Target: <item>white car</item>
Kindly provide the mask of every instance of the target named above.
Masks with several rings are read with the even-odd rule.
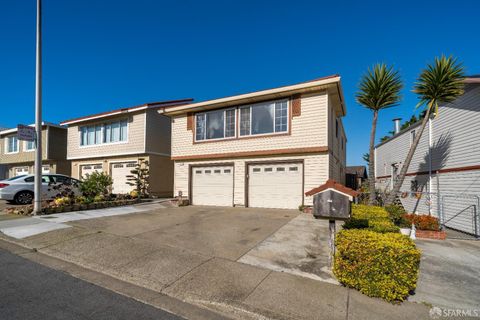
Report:
[[[34,196],[34,174],[22,175],[0,181],[0,199],[24,205],[32,203]],[[76,195],[81,195],[79,188],[81,182],[78,180],[64,175],[56,174],[44,174],[42,177],[42,200],[53,199],[60,196],[61,192],[71,193],[72,191]]]

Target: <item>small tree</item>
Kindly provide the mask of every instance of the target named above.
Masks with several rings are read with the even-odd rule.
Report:
[[[370,136],[369,159],[369,191],[370,193],[369,200],[370,205],[375,203],[375,194],[374,151],[375,139],[378,114],[380,110],[392,107],[397,105],[401,99],[400,92],[403,86],[399,73],[391,67],[388,67],[384,64],[377,64],[371,69],[369,68],[367,72],[360,81],[359,86],[359,90],[356,94],[356,99],[358,103],[369,109],[373,112],[372,124]]]
[[[135,169],[131,170],[131,175],[127,175],[127,184],[136,188],[137,194],[139,198],[149,196],[149,161],[144,159],[139,159],[139,161],[136,165]]]
[[[95,170],[92,174],[87,174],[85,178],[80,185],[80,189],[83,195],[88,199],[92,199],[97,196],[102,195],[107,195],[109,192],[109,190],[113,183],[113,181],[111,177],[105,173],[100,173]]]
[[[394,202],[399,191],[404,181],[406,174],[427,123],[430,118],[438,115],[438,110],[439,104],[452,102],[464,93],[464,67],[453,57],[447,57],[443,56],[435,58],[434,63],[429,65],[421,73],[414,87],[413,92],[417,94],[420,100],[417,106],[425,106],[425,114],[418,132],[415,136],[397,179],[394,184],[393,188],[386,201],[386,205],[390,205]]]

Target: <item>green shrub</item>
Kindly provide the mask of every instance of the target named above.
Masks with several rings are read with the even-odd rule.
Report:
[[[397,205],[389,205],[391,206],[386,206],[385,209],[388,212],[390,219],[395,225],[400,226],[404,217],[402,216],[406,214],[405,208],[404,210],[403,206]]]
[[[336,245],[337,251],[333,271],[339,282],[349,287],[354,288],[369,296],[382,298],[388,301],[403,301],[416,288],[420,259],[420,253],[412,240],[398,233],[377,233],[372,230],[341,230],[336,237]]]
[[[389,217],[389,215],[385,208],[376,206],[360,205],[352,204],[352,218],[345,222],[344,229],[369,229],[373,231],[382,233],[391,232],[398,232],[399,228],[393,224]]]
[[[88,199],[92,201],[97,196],[102,195],[106,195],[109,193],[109,189],[113,183],[113,181],[111,177],[105,173],[100,173],[95,171],[91,174],[87,174],[87,177],[81,182],[80,189],[83,195]]]

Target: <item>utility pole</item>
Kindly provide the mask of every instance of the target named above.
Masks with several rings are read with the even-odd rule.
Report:
[[[41,27],[42,23],[41,4],[41,0],[37,0],[37,10],[36,33],[36,71],[35,94],[35,128],[36,134],[35,165],[34,194],[34,210],[33,214],[36,215],[41,213],[42,184],[42,51],[42,40]]]

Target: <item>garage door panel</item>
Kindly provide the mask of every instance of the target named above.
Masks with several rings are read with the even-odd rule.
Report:
[[[192,169],[192,204],[196,205],[233,206],[233,166],[221,166],[215,167],[208,166],[204,167],[196,167]]]
[[[112,192],[116,194],[125,194],[131,192],[135,187],[127,184],[128,180],[126,176],[131,175],[131,170],[135,169],[136,165],[136,162],[124,162],[120,163],[111,163],[111,174],[113,182],[112,187]]]
[[[94,172],[99,172],[99,173],[103,172],[103,168],[102,164],[94,164],[90,165],[81,165],[80,168],[80,177],[82,178],[86,178],[86,175],[89,174],[89,175],[93,173]]]
[[[249,166],[249,184],[248,188],[249,200],[249,207],[255,207],[275,208],[294,209],[302,204],[303,194],[303,167],[301,163],[287,163],[285,164],[258,164]]]

